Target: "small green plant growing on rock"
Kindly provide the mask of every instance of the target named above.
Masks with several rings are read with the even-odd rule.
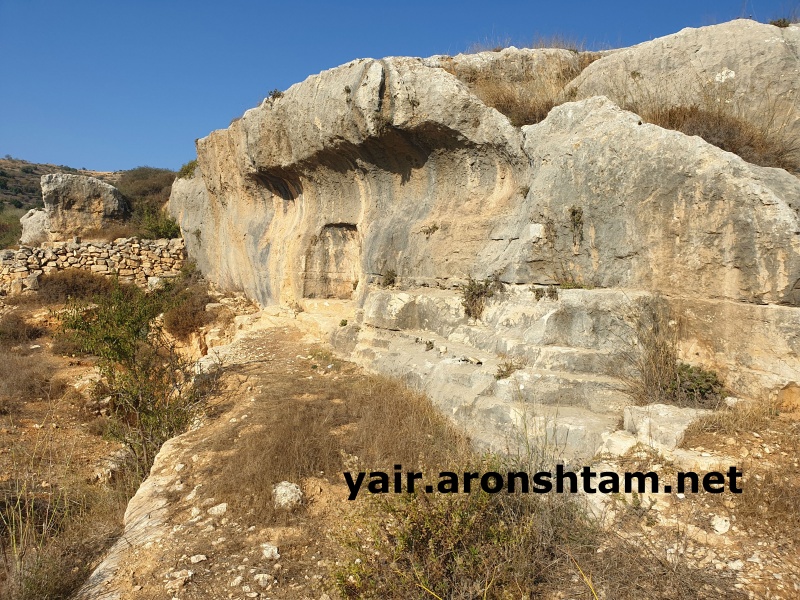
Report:
[[[181,167],[177,174],[177,178],[191,178],[194,174],[195,170],[197,166],[197,159],[188,162]]]
[[[462,289],[462,305],[468,318],[478,319],[482,316],[485,306],[486,300],[494,295],[495,291],[499,291],[502,285],[499,280],[499,276],[497,274],[481,281],[469,277],[466,285]]]
[[[419,231],[422,233],[426,236],[426,238],[430,237],[432,234],[439,230],[439,226],[434,223],[423,228]]]
[[[635,317],[632,329],[632,339],[628,341],[629,348],[626,352],[626,358],[632,373],[623,376],[627,394],[638,404],[660,403],[699,408],[717,408],[728,392],[716,373],[696,366],[691,366],[678,360],[679,325],[666,302],[658,296],[644,303]]]
[[[523,357],[515,357],[505,356],[503,360],[499,363],[494,378],[498,380],[506,379],[515,372],[524,368],[527,364],[527,360]]]
[[[346,319],[342,319],[339,324],[340,327],[344,327],[348,325],[348,320]]]
[[[282,98],[284,94],[284,93],[280,90],[276,88],[269,92],[268,97],[270,100],[274,100]]]
[[[573,234],[573,245],[578,247],[583,240],[583,208],[574,206],[570,208],[570,227]]]
[[[678,404],[713,409],[717,408],[727,394],[726,388],[716,373],[698,366],[694,366],[681,362],[676,367],[676,377],[668,390],[673,393]]]
[[[397,275],[395,270],[390,269],[385,272],[383,276],[381,285],[386,288],[387,287],[392,287],[396,283],[396,279]]]

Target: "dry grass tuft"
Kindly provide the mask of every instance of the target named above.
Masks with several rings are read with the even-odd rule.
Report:
[[[0,318],[0,345],[4,345],[17,344],[30,341],[40,337],[43,333],[42,329],[31,324],[17,312],[11,312]]]
[[[563,61],[557,68],[548,72],[532,73],[522,82],[509,81],[493,73],[482,73],[469,84],[472,91],[486,105],[494,108],[508,117],[511,123],[517,127],[540,122],[548,115],[551,109],[559,103],[559,96],[566,85],[579,74],[581,69],[568,61]]]
[[[179,290],[172,301],[173,306],[164,313],[164,326],[167,331],[178,339],[185,341],[189,339],[190,335],[211,321],[213,317],[211,313],[206,311],[206,305],[212,300],[208,293],[208,289],[205,284],[197,283],[192,283]]]
[[[53,376],[53,367],[48,361],[39,359],[35,360],[10,351],[0,349],[0,415],[12,413],[20,402],[25,402],[41,398],[56,398],[61,396],[66,388],[64,382]]]
[[[637,308],[638,313],[631,316],[632,325],[629,339],[621,340],[625,347],[626,370],[617,375],[624,381],[626,393],[639,405],[659,403],[700,408],[718,408],[728,392],[714,372],[678,361],[678,342],[680,326],[677,320],[672,317],[669,307],[663,298],[656,297],[646,301]]]
[[[623,107],[638,114],[646,121],[664,128],[679,131],[690,136],[699,136],[709,143],[729,152],[736,154],[748,162],[762,166],[781,168],[796,174],[800,174],[800,141],[788,137],[778,123],[768,122],[760,125],[745,118],[724,102],[711,103],[702,101],[695,104],[669,107],[651,104],[643,106],[632,104]]]
[[[9,298],[9,302],[20,305],[36,305],[63,304],[71,300],[75,301],[90,300],[97,296],[108,294],[114,285],[113,279],[80,269],[66,269],[61,271],[43,275],[40,280],[39,289],[35,294],[26,294]]]

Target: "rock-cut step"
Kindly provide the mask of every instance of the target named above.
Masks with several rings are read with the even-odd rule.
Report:
[[[506,359],[477,349],[469,345],[450,342],[424,331],[391,331],[363,326],[351,356],[368,369],[399,378],[412,387],[425,392],[442,411],[464,426],[470,436],[484,445],[499,448],[510,444],[509,437],[518,437],[520,428],[525,422],[521,415],[535,415],[537,425],[528,432],[540,441],[549,440],[568,447],[567,455],[593,451],[602,443],[601,433],[613,431],[628,400],[621,390],[622,384],[618,379],[600,375],[526,367],[520,369],[504,379],[497,379],[498,366]]]

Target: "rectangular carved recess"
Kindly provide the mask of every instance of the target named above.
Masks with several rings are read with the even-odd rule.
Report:
[[[350,299],[358,281],[360,268],[361,243],[356,225],[347,223],[327,224],[318,235],[313,237],[306,252],[303,296],[307,298],[327,298]]]

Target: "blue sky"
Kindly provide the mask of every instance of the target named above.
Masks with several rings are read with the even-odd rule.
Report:
[[[194,140],[222,127],[258,103],[274,88],[284,89],[314,73],[363,56],[458,54],[473,44],[509,41],[521,45],[537,36],[562,35],[590,46],[621,47],[675,32],[684,27],[714,24],[745,15],[764,21],[790,13],[799,3],[782,0],[709,1],[697,0],[645,1],[493,2],[465,0],[460,2],[310,2],[139,0],[0,0],[0,155],[99,170],[121,170],[146,165],[176,169],[194,156]]]

